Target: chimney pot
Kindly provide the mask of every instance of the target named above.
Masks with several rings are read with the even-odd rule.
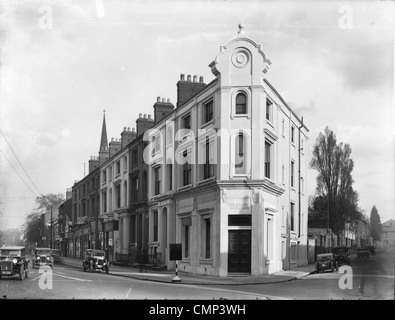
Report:
[[[165,98],[162,98],[162,103],[166,102],[165,101]]]
[[[135,128],[133,126],[132,131],[134,134],[135,132]]]
[[[188,75],[187,77],[187,81],[191,81],[191,75]]]
[[[142,118],[142,113],[139,113],[139,118]]]
[[[111,141],[114,141],[114,138],[112,136]]]
[[[160,97],[158,95],[157,100],[157,102],[160,102]]]
[[[194,75],[193,78],[193,82],[197,82],[197,75]]]
[[[203,77],[204,76],[200,76],[199,81],[201,83],[203,83],[204,82]]]
[[[130,131],[130,127],[129,128],[128,126],[127,131]]]
[[[144,119],[147,119],[147,114],[144,114]]]
[[[167,102],[167,103],[171,103],[171,101],[168,97]]]
[[[124,127],[124,131],[128,130],[126,129],[128,128]]]
[[[148,118],[150,120],[152,120],[151,115],[149,113]]]
[[[181,74],[180,79],[182,81],[186,80],[185,79],[185,75],[183,74]]]

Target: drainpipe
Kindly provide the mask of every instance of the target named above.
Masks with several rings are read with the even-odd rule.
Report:
[[[299,208],[298,219],[298,238],[300,238],[301,234],[301,129],[304,125],[303,124],[303,116],[301,119],[301,126],[297,128],[299,132],[298,139],[298,174],[299,178],[298,189],[298,193],[299,199],[298,204]]]

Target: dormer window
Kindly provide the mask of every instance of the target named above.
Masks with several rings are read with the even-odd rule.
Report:
[[[247,106],[246,101],[247,101],[245,93],[238,93],[236,97],[236,106],[235,113],[238,114],[246,114],[247,112]]]

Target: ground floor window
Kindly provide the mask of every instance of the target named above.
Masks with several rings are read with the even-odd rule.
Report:
[[[191,221],[191,217],[186,217],[181,219],[182,223],[182,240],[183,254],[183,258],[186,259],[190,257],[190,241]]]
[[[204,259],[210,259],[211,257],[211,219],[209,218],[203,218],[201,228],[202,226],[201,233],[201,241],[202,245],[201,250],[201,257]]]
[[[291,255],[290,257],[291,261],[296,261],[297,259],[297,246],[296,242],[291,242]]]

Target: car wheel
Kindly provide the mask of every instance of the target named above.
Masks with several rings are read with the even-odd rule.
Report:
[[[25,266],[21,265],[19,271],[19,279],[22,280],[24,279],[25,272],[24,271],[24,267]]]

